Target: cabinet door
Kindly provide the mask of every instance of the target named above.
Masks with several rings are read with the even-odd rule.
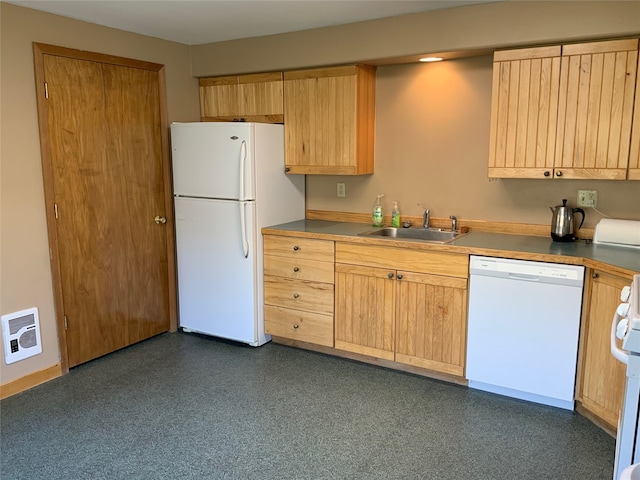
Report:
[[[618,277],[601,272],[594,272],[590,281],[590,289],[588,299],[585,330],[581,333],[585,336],[582,355],[581,396],[580,400],[585,408],[603,420],[615,430],[617,423],[623,395],[625,382],[625,366],[611,355],[610,348],[610,331],[613,314],[620,301],[620,292],[623,287],[630,284],[631,279]]]
[[[555,175],[565,178],[595,178],[625,180],[627,175],[638,52],[638,39],[633,39],[563,46],[561,71],[555,168]]]
[[[396,326],[396,361],[458,376],[464,376],[467,314],[467,279],[397,271],[398,280]]]
[[[243,117],[247,121],[258,121],[260,118],[265,119],[269,119],[274,123],[283,123],[283,84],[281,71],[273,73],[269,73],[250,75],[245,75],[238,77],[238,93],[239,115]]]
[[[233,117],[239,114],[240,108],[238,101],[238,76],[226,76],[228,77],[204,78],[200,79],[200,94],[201,118],[203,121],[215,119],[217,117]]]
[[[639,86],[640,82],[640,72],[636,72],[636,90],[634,110],[634,115],[632,125],[632,134],[627,178],[630,180],[640,180],[640,90]]]
[[[489,177],[505,178],[551,178],[553,170],[559,80],[561,46],[545,47],[496,52],[494,56],[489,163],[488,173]]]
[[[388,360],[394,360],[394,342],[395,292],[396,286],[395,271],[386,269],[356,266],[336,263],[335,348],[358,353]]]
[[[375,68],[362,66],[349,66],[284,73],[285,141],[285,160],[288,173],[315,174],[358,174],[373,173],[373,142],[375,103]]]

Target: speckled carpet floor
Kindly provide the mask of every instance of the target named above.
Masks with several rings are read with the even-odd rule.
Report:
[[[409,479],[609,480],[612,476],[615,440],[580,415],[369,365],[272,344],[255,349],[190,334],[170,332],[75,368],[67,375],[0,402],[1,480],[118,479]]]

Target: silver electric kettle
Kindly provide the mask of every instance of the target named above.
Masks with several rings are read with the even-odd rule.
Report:
[[[583,209],[579,208],[573,208],[567,205],[567,199],[562,199],[563,204],[550,208],[553,213],[551,225],[551,236],[554,241],[565,242],[573,241],[577,239],[575,235],[574,224],[574,215],[576,212],[581,214],[582,217],[578,229],[581,228],[585,218],[585,213]]]

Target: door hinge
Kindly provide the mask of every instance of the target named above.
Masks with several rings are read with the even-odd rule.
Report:
[[[68,328],[68,324],[67,317],[65,314],[64,319],[64,330],[66,331]]]
[[[54,210],[55,218],[57,219],[59,218],[58,211],[58,207],[57,203],[54,203]]]
[[[47,99],[49,98],[48,91],[48,85],[46,81],[44,84],[44,87],[45,99]]]

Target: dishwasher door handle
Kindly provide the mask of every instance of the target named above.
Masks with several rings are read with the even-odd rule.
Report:
[[[508,272],[508,277],[512,279],[520,280],[533,281],[537,282],[540,281],[540,277],[537,275],[529,275],[525,274]]]

